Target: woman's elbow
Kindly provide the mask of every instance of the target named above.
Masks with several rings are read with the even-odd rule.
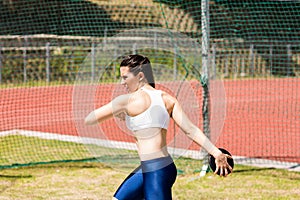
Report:
[[[91,114],[87,116],[84,120],[84,124],[87,125],[93,125],[95,123],[95,119],[94,121],[93,118],[91,115]]]
[[[87,125],[91,125],[92,124],[90,120],[86,117],[84,120],[84,124]]]

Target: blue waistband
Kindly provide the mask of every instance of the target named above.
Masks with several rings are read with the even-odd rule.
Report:
[[[157,158],[155,159],[143,161],[141,161],[141,165],[143,173],[157,170],[161,169],[173,163],[173,160],[170,155],[169,156]]]

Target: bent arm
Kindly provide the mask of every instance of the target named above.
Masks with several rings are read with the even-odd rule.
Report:
[[[124,111],[125,111],[127,103],[127,97],[128,96],[124,95],[116,98],[107,104],[89,113],[85,119],[85,121],[84,121],[86,125],[92,125],[98,123],[100,123],[108,119],[113,117],[113,115],[116,115]]]

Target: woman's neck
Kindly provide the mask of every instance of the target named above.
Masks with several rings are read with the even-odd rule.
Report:
[[[148,86],[146,85],[150,85],[146,83],[142,83],[138,86],[138,90],[139,90],[146,87]]]

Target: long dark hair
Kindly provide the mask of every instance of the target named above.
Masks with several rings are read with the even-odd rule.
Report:
[[[139,72],[143,72],[148,83],[154,88],[155,88],[155,83],[152,68],[151,64],[148,58],[144,56],[136,54],[134,55],[129,55],[123,58],[122,63],[121,61],[120,67],[125,66],[129,67],[131,72],[136,76]]]

